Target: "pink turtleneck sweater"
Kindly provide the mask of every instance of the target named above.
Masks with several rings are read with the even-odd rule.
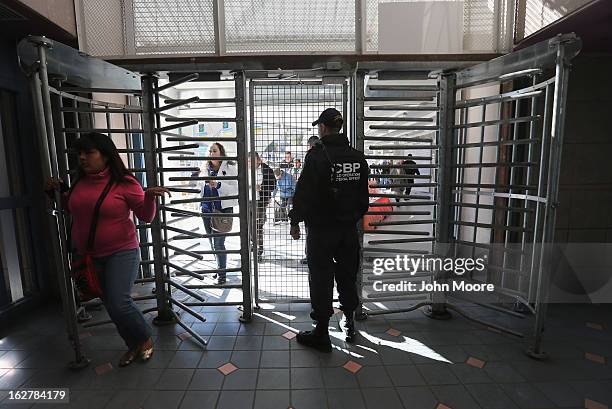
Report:
[[[155,198],[146,195],[137,180],[127,176],[124,182],[114,184],[101,205],[95,238],[93,257],[104,257],[120,251],[138,248],[139,244],[137,239],[135,226],[131,218],[130,210],[142,221],[151,222],[155,216],[156,208]],[[73,217],[72,234],[72,242],[78,254],[85,254],[94,207],[110,178],[110,172],[107,168],[98,174],[87,174],[75,186],[66,203],[67,209]]]

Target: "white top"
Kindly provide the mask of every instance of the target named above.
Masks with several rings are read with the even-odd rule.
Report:
[[[221,184],[218,190],[219,197],[228,196],[238,196],[238,179],[234,180],[218,180]],[[222,161],[218,171],[217,176],[237,176],[237,166],[235,163],[229,164],[228,161]],[[238,206],[238,199],[226,199],[221,201],[221,208],[224,209]],[[205,181],[201,189],[200,195],[202,196],[205,185],[208,181]]]
[[[256,185],[258,185],[261,187],[263,183],[263,166],[260,165],[256,170],[255,172],[256,176]],[[260,192],[258,189],[256,192],[257,199],[259,200],[260,196]]]

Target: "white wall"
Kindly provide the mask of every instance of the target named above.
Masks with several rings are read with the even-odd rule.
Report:
[[[441,53],[462,53],[463,17],[463,2],[449,1],[429,2],[387,3],[379,4],[379,34],[379,53],[400,54]]]

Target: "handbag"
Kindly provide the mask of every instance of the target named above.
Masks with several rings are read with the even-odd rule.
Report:
[[[112,181],[109,181],[100,196],[95,206],[90,228],[86,250],[84,256],[77,259],[73,259],[71,266],[71,276],[76,287],[81,301],[87,301],[96,298],[100,298],[102,295],[98,272],[94,264],[92,255],[95,239],[95,235],[100,208],[112,185]]]
[[[214,208],[212,213],[214,214],[211,218],[211,226],[213,230],[219,233],[229,233],[232,229],[233,222],[233,218],[228,216],[220,216],[224,213],[221,210]]]
[[[233,218],[228,216],[220,216],[224,213],[215,206],[215,202],[212,202],[212,211],[213,215],[211,218],[211,227],[215,232],[220,233],[229,233],[232,229],[233,222]],[[225,176],[227,172],[222,171],[223,176]],[[215,176],[217,174],[212,174]]]

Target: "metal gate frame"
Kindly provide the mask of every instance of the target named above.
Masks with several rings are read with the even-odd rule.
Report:
[[[136,75],[128,71],[82,54],[72,48],[46,38],[30,36],[19,43],[18,50],[20,67],[30,79],[36,121],[42,153],[44,177],[63,178],[68,182],[70,173],[66,137],[68,133],[78,134],[94,130],[104,133],[125,133],[126,145],[130,146],[128,134],[141,133],[141,129],[111,129],[109,118],[111,113],[121,113],[124,117],[124,126],[131,122],[127,116],[143,113],[139,105],[116,104],[92,99],[89,95],[93,92],[133,95],[140,95],[140,81]],[[67,240],[67,225],[62,207],[60,192],[55,190],[54,202],[50,211],[51,219],[49,235],[57,275],[68,338],[74,350],[75,358],[69,365],[74,369],[86,367],[90,361],[83,353],[79,332],[78,322],[89,318],[75,297],[75,289],[69,272],[70,259]],[[106,118],[106,128],[95,129],[95,114],[104,114]],[[74,115],[74,128],[66,128],[64,120],[67,114]],[[142,153],[142,149],[121,149],[119,153],[135,154]],[[72,100],[72,106],[63,106],[63,99]],[[151,282],[152,278],[139,278],[136,282]],[[155,296],[143,296],[134,300],[149,300]],[[92,326],[104,324],[110,321],[87,323]],[[132,160],[128,160],[128,165],[133,166]],[[150,263],[145,258],[143,265]],[[142,313],[156,310],[151,308]],[[65,87],[63,83],[71,84]]]
[[[547,296],[550,282],[555,225],[559,196],[559,185],[570,62],[580,51],[582,41],[573,34],[562,35],[482,64],[450,74],[450,89],[453,95],[447,102],[449,121],[445,130],[450,140],[451,162],[448,170],[451,174],[444,189],[451,199],[446,202],[447,210],[451,216],[445,232],[452,254],[457,255],[459,246],[471,247],[472,257],[477,247],[489,252],[489,260],[501,258],[501,266],[487,265],[485,282],[495,282],[495,293],[512,297],[520,308],[509,310],[489,302],[479,302],[452,292],[448,295],[514,317],[524,318],[523,312],[535,314],[532,343],[527,352],[532,358],[541,359],[547,357],[542,348],[542,335],[547,308]],[[473,99],[458,99],[457,95],[462,89],[492,83],[502,84],[499,95]],[[496,148],[495,177],[493,184],[482,182],[482,169],[490,164],[482,163],[483,147]],[[460,220],[463,194],[476,195],[476,204],[466,206],[475,208],[476,216],[474,222]],[[487,207],[480,204],[480,197],[493,196],[491,223],[479,223],[478,209]],[[468,146],[480,149],[480,161],[476,164],[465,163],[465,150]],[[481,128],[480,143],[466,143],[466,129],[472,127]],[[475,122],[468,122],[467,108],[482,105],[482,118]],[[499,103],[498,119],[490,120],[485,119],[486,105]],[[477,183],[464,183],[464,170],[469,167],[478,169]],[[477,228],[491,229],[491,243],[480,243],[477,239]],[[496,140],[489,142],[484,140],[485,126],[496,126]],[[517,275],[518,288],[511,288],[505,284],[505,273]],[[472,239],[462,240],[460,232],[462,226],[470,226],[473,230]],[[508,261],[510,253],[519,253],[519,268],[513,269]],[[511,248],[515,240],[510,236],[513,232],[521,235],[520,248]],[[523,333],[498,325],[500,331],[523,337]],[[520,112],[520,102],[530,102],[530,109],[525,115]],[[523,133],[528,137],[520,138],[519,124],[529,125]],[[517,149],[518,145],[528,146],[521,159]],[[516,168],[526,168],[521,182]],[[528,249],[528,233],[532,234],[531,249]],[[502,146],[511,147],[511,153],[502,151]],[[531,209],[535,215],[530,221],[528,214]],[[495,277],[496,272],[501,275],[501,284]],[[520,217],[511,217],[511,213],[520,213]],[[540,148],[540,158],[534,157]],[[544,103],[541,115],[538,108]]]
[[[247,236],[241,233],[247,231],[246,168],[244,161],[246,154],[245,80],[243,72],[235,72],[234,77],[235,98],[209,99],[194,97],[186,99],[173,99],[161,93],[180,84],[199,79],[199,74],[193,73],[160,86],[155,75],[148,74],[142,78],[146,96],[150,93],[151,109],[144,109],[153,117],[150,122],[155,124],[152,152],[156,155],[147,166],[148,177],[160,179],[155,182],[164,185],[164,174],[195,170],[190,167],[165,167],[163,154],[178,152],[179,156],[169,156],[166,160],[170,162],[186,159],[206,161],[215,158],[207,156],[180,155],[200,146],[196,142],[229,141],[237,144],[237,156],[217,157],[217,159],[238,161],[238,176],[171,176],[167,178],[170,182],[221,180],[238,180],[238,195],[223,197],[221,199],[239,199],[239,212],[211,215],[211,217],[227,216],[239,219],[239,232],[205,234],[195,233],[199,228],[189,230],[181,229],[171,225],[174,221],[187,218],[201,218],[201,213],[179,208],[182,204],[206,202],[220,199],[195,197],[187,199],[171,200],[164,197],[161,204],[160,235],[158,240],[154,239],[155,245],[160,247],[166,278],[162,284],[166,285],[166,295],[171,303],[203,322],[206,318],[190,307],[229,305],[241,306],[243,314],[240,318],[240,322],[249,322],[252,316],[251,287]],[[168,243],[173,240],[214,238],[215,237],[241,236],[240,250],[225,250],[225,254],[240,254],[241,267],[221,270],[216,268],[212,269],[193,271],[170,261],[170,251],[199,260],[203,259],[202,255],[218,253],[215,251],[194,251]],[[164,111],[191,103],[199,103],[204,104],[218,102],[234,103],[236,112],[235,117],[229,118],[207,117],[197,117],[185,118],[168,115]],[[236,137],[231,138],[193,137],[185,136],[170,131],[197,124],[201,122],[229,122],[236,123]],[[175,276],[188,276],[201,281],[205,276],[221,272],[241,272],[241,284],[208,285],[204,284],[183,284],[174,279]],[[242,293],[242,300],[238,302],[209,302],[196,290],[209,288],[224,289],[240,289]],[[204,346],[206,341],[177,318],[173,319]],[[199,193],[199,189],[193,189],[176,186],[167,186],[170,191],[193,193]],[[186,294],[181,300],[173,296],[173,290]],[[164,146],[163,139],[168,142],[178,142],[178,145]],[[169,232],[180,233],[170,239]],[[170,221],[168,216],[177,218]]]
[[[401,192],[370,194],[371,198],[390,198],[399,201],[388,205],[394,207],[431,206],[431,210],[369,211],[365,215],[380,215],[429,216],[429,219],[409,221],[385,221],[368,223],[369,230],[364,231],[363,224],[359,225],[361,241],[361,272],[358,276],[358,289],[361,297],[366,297],[364,278],[378,281],[404,279],[426,281],[433,279],[433,275],[424,271],[416,276],[404,271],[377,277],[370,277],[370,266],[368,262],[376,254],[420,254],[426,257],[436,253],[436,227],[438,223],[438,171],[437,167],[440,132],[440,121],[441,75],[423,70],[401,71],[386,71],[382,69],[376,73],[377,85],[366,84],[366,76],[372,73],[367,70],[358,70],[355,75],[356,91],[356,148],[364,153],[367,160],[377,160],[381,159],[395,161],[408,159],[407,155],[369,153],[365,148],[366,141],[380,141],[382,145],[368,146],[370,151],[390,150],[394,151],[429,150],[429,156],[412,156],[413,161],[426,161],[417,165],[383,164],[370,166],[370,178],[379,182],[369,186],[373,188],[401,188],[428,187],[434,189],[430,196],[411,193],[407,196]],[[432,304],[435,294],[430,293],[403,295],[383,294],[378,297],[369,297],[361,302],[416,301],[414,305],[399,310],[409,311]],[[408,230],[390,230],[376,231],[377,226],[407,226],[412,225],[431,225],[431,232]],[[392,175],[394,169],[415,168],[430,168],[430,175]],[[371,234],[400,235],[399,239],[369,241],[370,246],[363,245],[365,233]],[[368,316],[391,313],[399,309],[377,310],[369,309],[366,314],[361,303],[356,313],[359,319],[364,319]],[[402,248],[376,248],[377,244],[398,244],[403,247],[432,242],[429,250]],[[395,112],[413,116],[390,116],[373,113],[366,117],[365,102],[380,102],[385,104],[370,106],[370,111]],[[366,122],[368,128],[398,132],[400,137],[376,136],[366,136]],[[405,136],[400,133],[406,131],[428,131],[433,134],[431,138]],[[430,118],[414,115],[415,112],[428,112],[436,114]],[[433,82],[437,85],[419,85],[409,82]],[[374,169],[386,170],[389,175],[375,174]],[[381,179],[390,179],[392,184],[381,184]],[[402,179],[414,179],[410,184]],[[387,81],[393,83],[385,85]]]
[[[255,151],[254,146],[256,146],[255,131],[255,89],[259,86],[296,86],[306,84],[311,85],[342,84],[343,106],[342,111],[345,117],[345,132],[350,141],[354,133],[349,121],[350,114],[347,116],[350,96],[349,91],[353,87],[346,83],[351,80],[351,76],[339,71],[327,73],[321,69],[316,71],[317,76],[313,76],[313,72],[299,72],[291,71],[290,75],[300,77],[296,80],[272,79],[261,79],[261,72],[253,73],[246,72],[251,75],[249,82],[249,96],[248,103],[250,114],[250,143],[251,151]],[[259,268],[257,259],[258,238],[256,233],[256,221],[255,217],[250,217],[250,226],[253,236],[251,251],[252,255],[253,288],[255,305],[259,309],[259,302],[286,303],[306,303],[310,302],[310,298],[293,298],[277,299],[269,298],[263,299],[260,297],[259,274]],[[250,215],[257,214],[256,205],[256,201],[252,201],[250,208]],[[255,169],[253,166],[249,171],[251,180],[255,180]],[[251,192],[251,197],[256,197],[255,186],[254,184],[250,186]],[[271,71],[270,74],[278,75],[283,73],[276,71]],[[304,238],[307,233],[304,228],[301,233]],[[254,164],[255,159],[254,154],[250,159]]]
[[[505,231],[513,230],[526,231],[530,226],[535,232],[529,272],[528,293],[522,300],[517,293],[510,292],[527,310],[535,315],[532,343],[527,352],[532,358],[541,359],[547,357],[542,348],[542,335],[547,307],[547,293],[550,282],[550,271],[559,185],[564,128],[565,108],[570,62],[578,53],[582,43],[574,34],[562,35],[527,48],[463,70],[446,70],[438,73],[439,91],[439,105],[437,205],[435,244],[434,254],[439,257],[457,257],[458,245],[491,247],[477,242],[475,229],[471,241],[462,241],[457,235],[456,226],[463,224],[493,228],[496,220],[489,224],[461,222],[458,208],[463,205],[457,195],[468,193],[479,196],[488,194],[482,189],[492,188],[494,193],[487,193],[511,201],[522,200],[526,209],[529,202],[534,204],[536,216],[531,227],[526,218],[517,226],[503,227]],[[516,191],[514,167],[524,165],[510,162],[510,180],[504,184],[495,183],[492,187],[482,182],[482,146],[502,146],[504,141],[484,142],[484,126],[496,125],[499,129],[501,125],[523,122],[530,122],[528,145],[532,145],[536,129],[533,123],[539,119],[543,120],[540,170],[535,194]],[[474,317],[449,300],[459,295],[452,291],[448,293],[434,293],[429,301],[419,302],[407,308],[361,312],[361,318],[373,315],[410,311],[427,306],[426,315],[438,319],[450,319],[450,309],[470,320],[496,330],[520,337],[525,336],[521,332]],[[503,89],[498,96],[468,100],[458,99],[457,94],[463,88],[490,83],[514,81],[529,77],[532,84],[516,90]],[[542,118],[537,117],[533,103],[529,118],[521,118],[516,107],[514,118],[501,116],[501,102],[530,98],[533,102],[539,94],[545,94],[546,101]],[[467,145],[481,148],[481,160],[477,165],[479,174],[477,183],[464,184],[462,169],[469,167],[461,150]],[[498,120],[486,122],[483,108],[482,121],[467,123],[467,106],[488,104],[500,102],[500,115]],[[364,135],[364,92],[363,73],[357,73],[357,136]],[[459,139],[463,129],[476,126],[482,129],[481,143],[466,144]],[[524,317],[523,311],[511,311],[492,304],[461,298],[474,304],[516,317]],[[547,70],[555,70],[552,77],[542,81],[537,77]],[[440,271],[435,271],[435,280],[449,280],[449,276]],[[516,148],[518,127],[514,127],[513,140],[508,143]],[[528,162],[534,161],[533,150],[529,147]],[[520,248],[525,252],[526,240],[523,235]],[[502,242],[506,246],[511,244],[507,234]],[[496,291],[508,294],[503,287],[503,280],[501,288],[496,287]],[[501,167],[498,149],[496,168]],[[488,273],[484,283],[489,282],[491,277]],[[363,139],[358,145],[363,151]],[[506,267],[504,254],[502,269]],[[512,207],[508,203],[505,213]],[[454,114],[460,109],[459,118]]]
[[[68,133],[100,132],[110,134],[126,134],[126,149],[119,149],[120,153],[128,155],[128,166],[133,173],[147,176],[139,179],[149,187],[162,185],[164,169],[160,154],[194,147],[198,144],[169,146],[163,147],[161,138],[164,133],[208,118],[187,119],[173,118],[178,124],[160,126],[162,113],[169,105],[178,106],[194,100],[168,101],[168,105],[160,105],[160,92],[174,85],[197,78],[197,73],[163,86],[157,86],[157,78],[151,74],[142,76],[89,56],[58,42],[42,37],[30,36],[19,43],[18,52],[21,68],[30,79],[35,115],[42,153],[44,177],[64,177],[68,182],[70,173],[66,137]],[[155,294],[134,298],[135,302],[156,299],[156,306],[142,311],[144,313],[157,311],[156,325],[178,324],[204,347],[207,342],[181,320],[173,305],[202,321],[207,319],[190,307],[208,305],[241,305],[243,313],[239,321],[248,322],[252,317],[251,286],[246,237],[242,239],[241,248],[242,301],[238,303],[208,303],[194,290],[181,285],[172,279],[170,267],[177,269],[168,262],[169,250],[201,258],[202,256],[168,244],[168,224],[165,212],[181,210],[169,208],[164,197],[157,207],[157,214],[151,224],[137,223],[137,230],[150,232],[152,241],[140,243],[141,250],[153,248],[153,257],[147,257],[148,251],[144,251],[141,263],[145,275],[137,279],[136,283],[155,282]],[[84,355],[79,334],[79,317],[84,318],[83,311],[75,296],[75,290],[70,274],[70,256],[68,250],[65,215],[61,205],[60,194],[57,190],[50,214],[53,218],[49,235],[57,273],[68,338],[76,356],[69,366],[74,369],[86,367],[91,361]],[[236,72],[235,87],[236,118],[229,119],[237,124],[236,142],[239,154],[235,159],[246,157],[245,77],[243,72]],[[247,217],[240,217],[246,209],[246,166],[239,166],[239,204],[244,211],[231,215],[240,218],[240,231],[247,231]],[[91,93],[106,93],[124,96],[128,103],[123,104],[94,100]],[[123,114],[123,127],[112,128],[110,114]],[[103,114],[106,119],[106,127],[95,128],[95,114]],[[67,114],[75,115],[74,128],[65,128],[64,118]],[[106,324],[112,321],[99,321],[83,324],[83,328]],[[173,296],[172,287],[184,294],[184,300]],[[138,134],[142,147],[133,147],[132,140]],[[73,106],[63,106],[63,99],[73,100]],[[144,167],[136,167],[138,160],[144,160]],[[153,278],[147,271],[153,265]],[[193,297],[199,302],[189,302]],[[208,235],[196,235],[204,239]]]

